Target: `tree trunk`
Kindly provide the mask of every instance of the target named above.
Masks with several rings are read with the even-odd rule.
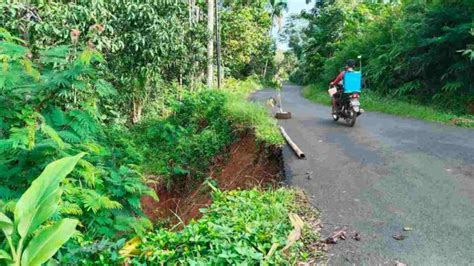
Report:
[[[272,33],[274,25],[275,16],[273,13],[271,17],[272,23],[272,25],[269,31],[269,37],[271,41],[272,39]],[[265,80],[267,71],[269,61],[268,58],[265,61],[265,63],[263,71],[263,77]]]
[[[136,99],[135,98],[132,102],[132,110],[131,119],[133,124],[134,124],[138,123],[141,119],[142,115],[143,106],[140,100]]]
[[[216,39],[217,59],[217,86],[220,90],[223,77],[222,67],[221,52],[221,47],[220,38],[221,32],[220,28],[219,7],[218,2],[220,0],[215,0],[215,21]]]
[[[208,14],[207,28],[208,34],[207,56],[207,86],[212,88],[213,84],[213,61],[214,45],[214,41],[213,37],[214,33],[214,1],[216,0],[207,0]]]

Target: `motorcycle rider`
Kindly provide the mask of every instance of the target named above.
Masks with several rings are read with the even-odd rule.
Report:
[[[343,90],[343,85],[342,83],[344,78],[344,74],[349,71],[351,72],[354,71],[355,64],[356,64],[355,60],[351,59],[349,59],[346,63],[344,70],[339,73],[335,80],[330,83],[330,86],[336,86],[337,88],[337,93],[335,93],[332,97],[332,113],[335,114],[337,109],[337,102],[340,97],[341,97]]]

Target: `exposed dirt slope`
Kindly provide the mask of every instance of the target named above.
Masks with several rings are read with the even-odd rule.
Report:
[[[282,172],[282,166],[280,153],[280,149],[267,149],[262,145],[257,143],[253,134],[246,133],[228,149],[228,156],[216,156],[214,164],[210,169],[209,176],[216,181],[219,189],[224,190],[242,189],[269,184],[273,185],[277,183],[281,180]],[[147,197],[142,198],[143,208],[148,217],[155,221],[157,220],[169,218],[172,222],[176,222],[180,219],[187,223],[192,219],[200,217],[199,209],[208,206],[211,202],[210,194],[211,190],[207,184],[200,184],[188,192],[176,191],[167,191],[165,185],[157,185],[155,189],[160,199],[158,203]]]

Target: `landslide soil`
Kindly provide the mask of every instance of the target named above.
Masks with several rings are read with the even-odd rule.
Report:
[[[279,148],[267,148],[262,144],[258,143],[252,133],[243,133],[239,139],[230,146],[224,154],[216,157],[210,169],[208,176],[217,183],[218,188],[223,191],[239,189],[246,189],[258,186],[272,186],[277,185],[282,178],[283,173],[282,169],[281,152]],[[158,203],[149,197],[142,197],[142,203],[143,209],[146,215],[153,221],[166,220],[175,223],[181,220],[186,224],[193,219],[198,219],[201,215],[199,209],[207,207],[212,203],[211,193],[211,189],[206,183],[192,184],[193,189],[186,189],[186,191],[179,191],[175,189],[168,190],[163,183],[159,183],[153,187],[160,199]]]

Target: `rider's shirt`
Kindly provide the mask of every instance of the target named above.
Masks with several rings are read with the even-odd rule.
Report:
[[[339,83],[342,82],[342,81],[344,77],[345,71],[341,71],[343,72],[340,72],[338,76],[336,78],[331,84],[333,84],[334,85]]]

